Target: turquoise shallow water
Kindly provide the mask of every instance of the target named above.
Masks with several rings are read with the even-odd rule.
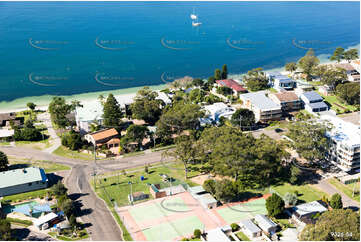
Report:
[[[330,54],[336,46],[348,47],[359,44],[360,14],[359,2],[230,2],[223,3],[213,2],[196,3],[192,2],[105,2],[0,2],[0,55],[3,61],[0,67],[0,110],[27,101],[26,97],[42,96],[39,100],[48,100],[51,95],[71,95],[138,87],[146,85],[159,85],[185,75],[204,77],[212,75],[214,69],[226,63],[231,73],[242,73],[252,68],[259,67],[270,69],[282,66],[287,62],[296,60],[305,54],[305,48],[314,48],[317,55]],[[201,27],[192,27],[190,16],[194,9],[202,23]],[[135,89],[120,92],[129,92]]]

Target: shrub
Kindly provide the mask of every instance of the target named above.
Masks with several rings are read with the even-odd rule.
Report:
[[[213,195],[215,194],[215,188],[216,184],[215,180],[209,179],[207,180],[205,180],[203,184],[203,188],[208,192]]]
[[[235,223],[233,223],[229,226],[232,228],[232,232],[234,232],[238,230],[239,229],[239,225]]]
[[[332,195],[330,202],[330,206],[334,209],[342,209],[343,207],[342,198],[340,194],[336,193],[337,194]]]
[[[287,192],[284,197],[284,200],[285,204],[289,206],[289,205],[293,206],[296,205],[298,200],[297,195],[296,195],[293,193],[289,193]]]
[[[194,237],[199,239],[200,238],[202,233],[201,232],[199,229],[195,229],[194,232]]]

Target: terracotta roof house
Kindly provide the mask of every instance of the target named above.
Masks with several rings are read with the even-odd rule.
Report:
[[[217,85],[219,86],[223,86],[228,87],[232,89],[234,93],[234,95],[236,95],[240,93],[246,93],[247,91],[248,90],[241,85],[232,79],[225,79],[223,80],[216,80]]]
[[[282,92],[269,94],[269,98],[277,104],[281,105],[282,111],[287,112],[289,112],[298,110],[302,108],[302,103],[299,97],[292,91],[284,91]]]
[[[86,140],[94,145],[95,143],[97,147],[100,147],[104,145],[114,154],[119,154],[119,148],[120,138],[119,134],[116,129],[112,128],[110,129],[106,129],[102,130],[89,134],[84,135],[85,140]]]

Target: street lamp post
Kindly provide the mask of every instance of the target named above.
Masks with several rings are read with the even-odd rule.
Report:
[[[130,197],[131,205],[133,205],[133,201],[132,190],[132,182],[130,181],[128,181],[128,183],[130,186]]]

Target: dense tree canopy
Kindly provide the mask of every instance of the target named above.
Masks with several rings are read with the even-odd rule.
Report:
[[[358,51],[357,49],[350,49],[344,52],[344,59],[346,59],[349,63],[352,60],[354,60],[358,58],[359,58]]]
[[[347,77],[346,70],[341,68],[333,68],[326,65],[322,65],[324,66],[318,66],[315,71],[320,78],[320,82],[323,84],[327,85],[332,89],[333,89],[339,84],[346,81],[347,79]]]
[[[216,69],[214,75],[215,80],[221,80],[222,78],[222,74],[220,69]]]
[[[242,130],[250,130],[255,124],[255,117],[254,112],[248,109],[241,109],[243,108],[236,110],[236,112],[232,115],[231,119],[231,123],[236,126],[238,126],[242,128]]]
[[[277,217],[283,213],[285,204],[282,198],[275,193],[273,193],[270,197],[266,199],[266,208],[270,217]]]
[[[130,107],[132,114],[133,118],[138,119],[144,120],[152,125],[158,120],[162,112],[162,109],[164,105],[164,103],[161,99],[157,99],[158,95],[158,93],[154,91],[152,91],[149,87],[145,87],[143,88],[138,91],[133,103],[132,103]]]
[[[330,206],[334,209],[342,209],[343,207],[342,198],[340,194],[336,193],[334,194],[333,194],[330,200]]]
[[[104,126],[107,127],[114,127],[116,128],[120,126],[122,115],[122,113],[118,102],[113,95],[114,94],[109,94],[103,106],[103,112]]]
[[[32,102],[28,102],[27,105],[28,108],[33,111],[34,109],[35,111],[36,105]]]
[[[67,116],[79,106],[81,106],[79,102],[74,100],[71,104],[67,104],[64,98],[60,97],[53,97],[53,98],[49,105],[48,110],[50,114],[52,120],[58,127],[63,128],[74,125],[74,123]]]
[[[188,96],[188,99],[193,103],[200,103],[204,101],[206,94],[207,93],[203,90],[198,88],[196,88],[191,91],[190,92]]]
[[[248,71],[247,75],[245,75],[243,76],[243,80],[249,90],[254,91],[264,90],[264,89],[268,88],[268,80],[262,68],[256,68],[249,71]]]
[[[4,219],[0,219],[0,240],[3,241],[8,241],[12,240],[11,233],[11,226],[10,222]]]
[[[274,182],[277,178],[282,168],[281,163],[288,157],[286,152],[274,141],[264,135],[259,139],[255,139],[251,134],[245,134],[239,129],[226,126],[209,128],[204,130],[201,137],[201,141],[207,154],[207,160],[211,167],[214,174],[218,174],[222,176],[228,176],[240,181],[244,188],[265,187]]]
[[[332,209],[334,210],[324,212],[318,219],[315,224],[311,224],[307,225],[302,231],[299,237],[300,240],[309,241],[360,241],[360,216],[358,212],[355,212],[349,209],[344,210],[342,209]]]
[[[81,136],[79,133],[72,130],[70,132],[66,133],[62,136],[61,141],[62,145],[69,148],[71,150],[77,150],[81,149],[83,145],[83,140],[82,142]]]
[[[160,120],[156,123],[157,129],[157,136],[163,138],[168,138],[175,134],[180,134],[186,130],[195,130],[199,127],[200,123],[199,119],[204,116],[204,112],[202,111],[200,106],[196,104],[191,104],[180,101],[175,104],[171,107],[170,107],[161,115]]]
[[[227,79],[228,77],[228,69],[226,64],[225,63],[222,67],[222,71],[221,75],[222,79]]]
[[[126,132],[127,131],[126,135],[123,138],[125,143],[133,142],[137,142],[138,144],[138,146],[142,144],[143,139],[147,137],[148,131],[149,131],[147,127],[138,125],[131,125],[127,128]]]
[[[285,66],[285,70],[291,72],[293,72],[297,70],[297,64],[294,62],[289,62],[291,63],[287,63]]]
[[[317,66],[320,62],[318,58],[315,55],[313,50],[311,49],[309,50],[308,50],[305,56],[301,58],[298,62],[298,68],[299,66],[302,70],[304,74],[306,74],[307,78],[306,76],[307,81],[312,81],[312,74]]]
[[[351,105],[360,104],[360,83],[358,82],[353,82],[349,83],[339,84],[336,88],[336,95],[346,102]]]
[[[345,52],[344,48],[340,47],[337,47],[334,52],[332,56],[331,55],[330,60],[337,60],[335,61],[340,62],[343,58],[344,60],[344,50]]]
[[[311,163],[324,159],[329,146],[329,141],[325,135],[328,128],[327,124],[317,122],[313,121],[307,121],[303,122],[297,122],[290,124],[288,136],[295,142],[291,142],[291,145],[297,152],[302,157]]]

